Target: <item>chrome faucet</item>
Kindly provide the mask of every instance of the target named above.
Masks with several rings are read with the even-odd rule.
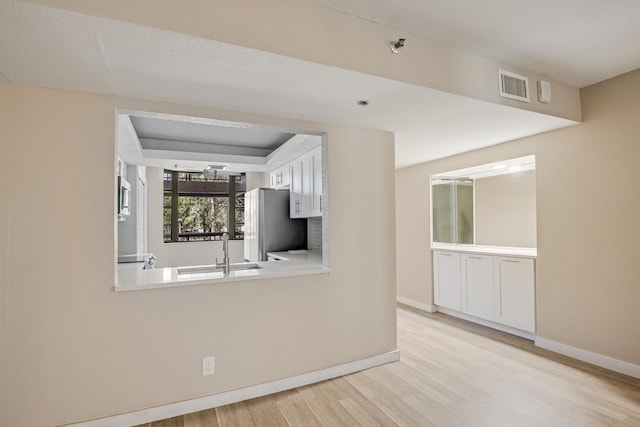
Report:
[[[154,269],[155,261],[156,263],[157,258],[155,255],[151,255],[144,264],[143,267],[143,269]]]
[[[229,257],[228,244],[229,238],[228,233],[224,232],[222,236],[223,244],[223,252],[224,254],[223,263],[221,264],[218,263],[216,257],[216,265],[221,266],[223,266],[225,275],[226,274],[228,274],[229,270]]]

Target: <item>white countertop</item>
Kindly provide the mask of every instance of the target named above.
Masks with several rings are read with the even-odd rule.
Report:
[[[275,259],[281,261],[290,261],[294,263],[322,264],[322,255],[320,252],[308,251],[296,251],[268,252],[267,256]]]
[[[118,263],[131,263],[144,262],[150,258],[153,254],[154,253],[142,253],[138,254],[133,254],[119,255],[118,258]]]
[[[256,262],[261,268],[257,269],[231,271],[226,275],[221,271],[178,274],[178,269],[183,267],[172,267],[143,270],[140,263],[118,264],[118,282],[115,287],[115,291],[131,291],[197,285],[215,284],[249,280],[256,280],[280,277],[287,277],[316,274],[327,274],[330,270],[322,264],[322,254],[310,251],[309,253],[292,256],[289,258],[276,261]],[[279,252],[274,254],[281,254],[281,259],[289,252]]]
[[[437,243],[433,242],[431,248],[433,250],[444,250],[458,252],[492,255],[499,255],[532,258],[537,258],[537,248],[508,247],[498,246],[474,245],[455,245],[443,243]]]

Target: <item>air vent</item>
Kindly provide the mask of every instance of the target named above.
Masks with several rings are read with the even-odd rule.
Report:
[[[500,96],[529,103],[530,102],[529,95],[528,77],[520,75],[507,71],[499,69],[499,86]]]

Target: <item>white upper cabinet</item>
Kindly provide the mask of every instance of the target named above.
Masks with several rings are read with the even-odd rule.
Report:
[[[310,158],[311,174],[312,179],[311,190],[311,212],[310,216],[315,217],[322,215],[322,202],[323,204],[322,195],[322,148],[320,145],[309,153]]]
[[[270,187],[276,189],[286,189],[290,188],[290,167],[289,163],[288,163],[270,172]]]
[[[290,218],[305,218],[318,216],[322,216],[322,162],[321,147],[318,147],[313,150],[295,159],[289,163],[290,179]]]
[[[299,157],[290,162],[290,218],[305,218],[309,216],[309,184],[308,180],[309,168],[309,158],[307,154]]]

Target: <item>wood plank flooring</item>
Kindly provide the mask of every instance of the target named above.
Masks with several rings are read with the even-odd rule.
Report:
[[[335,379],[264,397],[144,425],[150,427],[350,426],[488,426],[492,427],[547,426],[640,426],[640,380],[625,376],[537,348],[529,341],[441,314],[429,314],[398,306],[398,343],[401,353],[401,361]]]

